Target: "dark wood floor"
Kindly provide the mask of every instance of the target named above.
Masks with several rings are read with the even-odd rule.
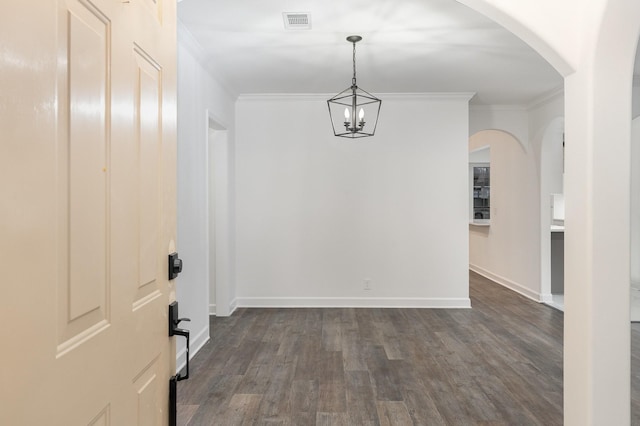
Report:
[[[631,425],[640,425],[640,323],[632,323],[631,326]]]
[[[192,426],[207,425],[412,425],[562,425],[562,342],[563,316],[561,312],[529,300],[471,272],[470,289],[473,309],[240,309],[228,318],[211,318],[211,340],[191,362],[192,378],[179,384],[179,424]]]
[[[211,340],[192,361],[192,379],[179,384],[179,424],[192,426],[207,425],[273,424],[292,425],[405,425],[472,424],[493,425],[562,424],[562,313],[530,301],[471,272],[469,281],[473,310],[367,309],[240,309],[231,318],[211,318]],[[640,324],[631,324],[631,425],[640,425]]]

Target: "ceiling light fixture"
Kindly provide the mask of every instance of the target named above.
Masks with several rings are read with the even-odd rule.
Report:
[[[333,97],[327,101],[334,134],[335,136],[351,138],[356,138],[374,136],[377,125],[381,103],[382,101],[369,93],[358,87],[356,80],[356,61],[355,57],[356,51],[356,43],[362,40],[362,36],[353,35],[346,38],[347,41],[353,44],[353,76],[351,86]],[[372,123],[365,122],[365,115],[368,117],[376,117]],[[367,126],[365,130],[365,123]]]

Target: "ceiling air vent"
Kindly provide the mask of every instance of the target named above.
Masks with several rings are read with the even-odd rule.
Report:
[[[310,13],[304,12],[284,12],[283,15],[285,29],[311,29],[311,18]]]

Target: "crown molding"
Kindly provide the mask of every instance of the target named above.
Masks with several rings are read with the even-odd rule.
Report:
[[[564,96],[564,86],[560,86],[535,98],[530,102],[526,104],[502,104],[504,105],[496,104],[470,104],[470,110],[477,111],[527,111],[544,106]]]
[[[426,92],[422,93],[380,93],[375,95],[383,99],[402,100],[457,100],[470,101],[476,94],[476,92]]]
[[[515,111],[522,112],[527,111],[527,107],[525,105],[517,104],[498,104],[494,105],[488,104],[482,104],[478,105],[472,104],[474,105],[470,105],[470,110],[473,111]]]
[[[313,93],[293,93],[289,94],[285,93],[256,93],[252,94],[240,94],[237,99],[239,101],[313,101],[326,100],[332,97],[334,95]]]
[[[383,100],[444,100],[469,101],[475,94],[475,92],[435,92],[431,93],[371,93],[375,96]],[[336,95],[333,93],[267,93],[259,94],[242,94],[237,97],[238,101],[317,101],[321,100],[325,101]]]
[[[534,99],[526,106],[528,111],[529,110],[535,109],[546,105],[552,102],[564,97],[564,85],[562,85]]]

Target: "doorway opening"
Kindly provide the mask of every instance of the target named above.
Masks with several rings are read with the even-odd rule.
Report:
[[[230,176],[230,154],[228,132],[225,127],[207,113],[207,174],[206,178],[207,214],[207,242],[209,311],[209,315],[226,316],[231,315],[232,309],[231,293],[229,288],[230,276],[229,212],[230,206],[229,194]]]
[[[557,117],[550,122],[542,136],[540,158],[540,193],[541,283],[541,301],[560,310],[564,311],[564,174],[564,117]]]
[[[478,130],[469,139],[469,186],[470,190],[469,223],[469,269],[533,300],[539,301],[539,294],[536,290],[539,263],[537,249],[537,227],[532,226],[538,219],[536,197],[536,171],[531,156],[518,138],[507,131],[492,129]],[[473,171],[478,168],[486,173],[486,179],[474,179]],[[482,217],[475,217],[478,212]]]

